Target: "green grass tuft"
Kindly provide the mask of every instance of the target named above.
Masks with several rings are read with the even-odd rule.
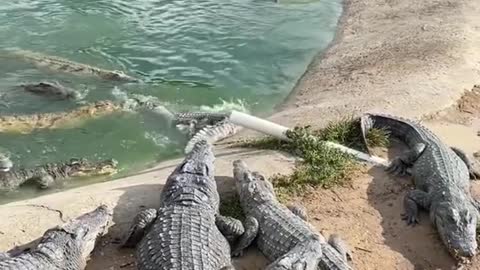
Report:
[[[242,220],[245,218],[242,207],[241,207],[238,194],[236,192],[231,194],[226,194],[221,198],[221,202],[219,211],[222,215],[236,218]]]
[[[359,120],[352,117],[347,117],[339,121],[330,123],[323,129],[312,131],[309,126],[303,127],[296,127],[286,134],[292,141],[284,142],[272,137],[268,137],[240,142],[235,146],[265,149],[283,150],[302,157],[303,161],[298,164],[291,175],[275,175],[271,180],[276,190],[277,194],[281,200],[290,196],[294,196],[302,194],[309,189],[318,187],[327,188],[337,185],[342,185],[346,183],[350,180],[349,176],[352,174],[358,164],[351,156],[337,149],[326,146],[324,142],[329,141],[341,144],[345,146],[363,151],[365,151],[366,147],[361,134],[360,124]],[[368,146],[371,147],[388,145],[388,131],[377,129],[371,129],[366,137]]]

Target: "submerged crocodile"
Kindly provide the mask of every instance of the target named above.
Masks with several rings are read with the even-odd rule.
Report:
[[[6,172],[0,172],[0,190],[12,190],[17,188],[20,186],[29,182],[35,182],[41,188],[49,188],[54,184],[75,177],[90,176],[111,175],[117,173],[117,160],[109,159],[103,161],[93,162],[88,161],[85,159],[71,159],[69,162],[50,163],[31,168],[13,168]]]
[[[79,270],[85,269],[86,263],[90,254],[93,250],[96,244],[97,239],[106,233],[108,224],[111,219],[111,210],[103,204],[96,209],[88,213],[82,215],[64,224],[46,231],[35,247],[23,251],[15,255],[7,253],[0,253],[0,269],[5,270]]]
[[[307,221],[306,211],[298,206],[286,207],[277,201],[272,184],[259,173],[250,171],[245,163],[237,159],[233,164],[234,179],[241,205],[246,216],[255,219],[258,223],[258,231],[250,230],[250,234],[244,238],[254,238],[259,249],[272,263],[265,269],[300,269],[304,270],[325,269],[352,269],[348,264],[349,251],[345,243],[336,235],[332,235],[327,242],[321,234],[316,232]],[[234,253],[239,251],[238,246]]]
[[[26,83],[19,86],[27,91],[35,94],[42,95],[64,100],[65,99],[73,99],[75,100],[80,99],[80,93],[73,89],[66,87],[62,85],[57,81],[50,82],[46,81],[44,81],[37,83]]]
[[[240,237],[239,241],[243,241],[244,228],[240,224],[227,219],[223,219],[218,215],[219,207],[219,197],[214,176],[214,157],[211,145],[203,140],[195,145],[193,149],[169,176],[161,194],[161,205],[159,209],[146,209],[138,214],[127,236],[123,247],[131,247],[136,246],[137,265],[139,270],[152,269],[167,269],[176,270],[187,269],[210,270],[223,270],[232,269],[229,243],[216,225],[220,223],[226,233]]]
[[[84,121],[109,115],[123,110],[122,105],[111,101],[99,101],[94,103],[88,104],[77,108],[71,111],[65,112],[40,113],[36,114],[14,115],[0,115],[0,132],[11,133],[29,133],[37,129],[51,129],[69,127],[75,127],[81,125]]]
[[[15,57],[20,58],[41,68],[46,68],[57,72],[63,72],[76,75],[85,76],[94,76],[105,80],[116,81],[138,82],[138,79],[124,73],[125,72],[114,70],[107,70],[85,64],[75,62],[55,56],[51,56],[26,50],[16,50],[9,53]]]
[[[414,179],[416,189],[408,192],[404,200],[405,213],[404,218],[409,226],[418,222],[418,207],[428,210],[430,214],[430,219],[450,253],[455,257],[471,257],[475,255],[477,247],[476,234],[477,218],[478,214],[469,190],[470,186],[469,177],[475,173],[472,169],[471,162],[465,153],[458,149],[447,146],[430,130],[418,123],[408,120],[392,116],[377,114],[365,114],[361,119],[362,130],[364,138],[370,128],[383,128],[389,130],[391,135],[398,138],[408,146],[409,150],[393,160],[386,171],[395,175],[403,175],[407,173],[407,168],[411,170],[411,174]]]

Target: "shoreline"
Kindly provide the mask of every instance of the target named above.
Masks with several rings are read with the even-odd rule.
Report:
[[[480,17],[480,2],[473,0],[450,1],[446,0],[426,0],[422,2],[411,0],[345,0],[335,36],[327,48],[313,59],[288,96],[268,119],[286,126],[305,125],[320,127],[332,120],[369,111],[380,111],[418,119],[435,114],[456,103],[463,93],[480,81]],[[311,222],[321,231],[337,232],[353,246],[374,251],[362,254],[360,249],[355,251],[354,265],[356,269],[414,269],[417,263],[432,269],[453,264],[444,251],[433,252],[439,241],[432,237],[433,230],[426,220],[415,230],[406,230],[396,216],[401,210],[401,193],[407,191],[399,188],[399,184],[378,171],[368,172],[356,179],[351,188],[339,188],[319,191],[319,196],[310,198],[309,213],[321,217]],[[0,205],[0,250],[6,250],[39,237],[46,229],[62,223],[57,212],[37,206],[44,206],[61,211],[66,218],[72,218],[104,203],[114,208],[114,224],[93,255],[86,269],[135,269],[121,266],[133,260],[132,251],[119,251],[113,240],[121,236],[141,206],[157,207],[161,186],[179,159],[166,161],[132,176]],[[268,177],[276,173],[288,173],[293,167],[295,160],[279,152],[229,148],[219,145],[216,149],[216,172],[220,192],[232,191],[232,161],[239,158]],[[480,126],[480,119],[465,124],[453,123],[450,119],[435,116],[425,123],[452,145],[458,145],[471,152],[480,149],[480,140],[473,131]],[[238,262],[239,269],[262,269],[266,261],[252,253]],[[254,131],[243,130],[226,141],[258,135]],[[406,240],[412,241],[411,246],[404,247]],[[338,199],[335,190],[345,198]],[[393,229],[396,236],[387,235]],[[386,195],[385,190],[396,190]],[[417,248],[418,241],[424,243]]]

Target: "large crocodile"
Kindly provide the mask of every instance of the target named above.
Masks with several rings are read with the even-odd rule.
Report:
[[[42,95],[64,100],[65,99],[73,99],[75,100],[80,99],[80,93],[73,89],[64,86],[57,81],[50,82],[48,81],[44,81],[37,83],[28,83],[22,84],[19,86],[27,91],[35,94]]]
[[[273,262],[265,269],[292,269],[311,270],[319,268],[324,269],[352,269],[348,264],[349,251],[346,245],[338,236],[334,235],[327,241],[321,234],[317,233],[307,221],[306,212],[299,206],[286,207],[277,201],[272,184],[259,173],[250,171],[244,161],[236,159],[233,163],[233,171],[234,179],[241,205],[246,216],[258,221],[258,232],[250,231],[250,235],[245,237],[255,238],[257,246],[262,253]],[[239,250],[234,250],[234,255]]]
[[[0,269],[5,270],[79,270],[84,269],[90,254],[95,247],[97,239],[106,233],[109,221],[111,220],[111,210],[103,204],[96,209],[80,216],[60,226],[47,230],[41,238],[35,247],[23,251],[18,254],[0,253]]]
[[[168,269],[172,270],[189,269],[207,270],[234,269],[231,263],[230,247],[228,241],[217,228],[217,224],[225,220],[218,218],[219,204],[219,196],[214,178],[214,157],[211,145],[204,140],[196,144],[193,149],[169,176],[161,194],[161,204],[159,210],[151,209],[142,210],[137,216],[126,238],[124,246],[129,247],[137,246],[136,256],[138,269]],[[239,244],[243,239],[243,227],[239,230],[235,231],[234,225],[229,232],[240,236]],[[225,230],[229,226],[221,226]]]
[[[138,82],[138,79],[124,73],[125,72],[114,70],[108,70],[81,63],[75,62],[55,56],[52,56],[26,50],[15,50],[8,53],[7,54],[24,60],[25,61],[33,64],[40,68],[46,68],[55,71],[84,76],[88,75],[98,77],[105,80],[117,81]]]
[[[476,254],[477,244],[476,238],[477,214],[470,192],[469,175],[473,176],[474,172],[465,153],[458,149],[449,147],[443,142],[431,131],[419,123],[397,117],[379,114],[366,114],[360,118],[364,138],[370,128],[383,128],[389,130],[391,135],[406,143],[409,150],[400,156],[395,158],[388,167],[387,171],[395,175],[403,175],[407,173],[407,168],[411,170],[411,174],[414,179],[416,189],[408,192],[404,200],[405,213],[404,218],[408,224],[415,225],[418,221],[418,208],[420,207],[429,211],[431,221],[438,231],[441,239],[453,256],[457,257],[471,257]]]
[[[100,101],[82,106],[79,107],[71,111],[65,112],[40,113],[36,114],[14,115],[0,115],[0,132],[19,133],[29,133],[37,129],[51,129],[67,127],[73,127],[81,125],[84,121],[95,118],[101,117],[122,111],[123,109],[122,105],[111,101]]]
[[[109,159],[103,161],[91,162],[85,159],[72,159],[68,162],[50,163],[31,168],[13,168],[6,172],[0,172],[0,190],[13,190],[28,182],[36,182],[40,188],[49,188],[54,184],[74,177],[91,176],[110,175],[117,172],[117,160]]]

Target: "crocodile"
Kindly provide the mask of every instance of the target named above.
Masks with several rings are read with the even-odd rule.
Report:
[[[124,72],[116,70],[108,70],[81,63],[75,62],[59,57],[47,55],[41,53],[25,50],[9,51],[9,55],[19,58],[27,62],[31,63],[40,68],[45,68],[50,70],[83,76],[87,75],[97,77],[105,80],[114,81],[139,82],[139,79],[133,77],[124,73]]]
[[[402,175],[411,174],[414,180],[415,189],[408,192],[404,199],[405,212],[403,218],[407,224],[413,226],[419,222],[418,213],[420,207],[429,212],[430,221],[437,230],[442,241],[452,255],[457,258],[468,258],[474,256],[477,248],[476,231],[478,216],[478,211],[469,190],[470,186],[470,180],[476,173],[471,165],[471,161],[463,151],[457,148],[450,147],[443,142],[430,130],[419,123],[399,117],[382,114],[367,113],[361,116],[361,127],[364,140],[368,131],[372,128],[382,128],[388,130],[392,136],[397,138],[408,146],[408,151],[393,159],[385,170],[392,175]]]
[[[112,214],[110,209],[106,205],[102,205],[92,211],[84,214],[68,222],[56,227],[50,229],[46,231],[34,247],[24,250],[14,255],[12,251],[5,253],[0,253],[0,269],[5,270],[78,270],[85,269],[89,256],[95,247],[97,240],[106,233]]]
[[[251,234],[243,236],[245,239],[254,238],[258,248],[271,263],[265,269],[300,269],[304,270],[323,269],[352,269],[348,262],[351,257],[350,250],[344,241],[335,234],[330,236],[328,241],[320,234],[307,222],[308,218],[303,207],[296,205],[285,206],[277,200],[272,184],[259,172],[249,170],[247,164],[241,160],[234,160],[233,165],[233,173],[236,189],[240,199],[241,206],[246,216],[257,221],[257,231],[251,230],[245,225]],[[232,254],[237,254],[243,246],[237,245]]]
[[[218,120],[213,117],[213,121],[207,116],[204,121],[197,126],[195,121],[193,121],[191,129],[193,134],[187,143],[184,152],[189,153],[197,141],[206,140],[212,144],[219,141],[232,136],[238,132],[242,127],[238,126],[231,122],[227,116],[222,120]]]
[[[11,160],[9,156],[2,153],[0,153],[0,173],[2,172],[6,172],[10,170],[13,166],[13,162]]]
[[[84,121],[109,115],[123,111],[122,105],[108,100],[100,101],[81,106],[71,111],[63,112],[40,113],[20,115],[0,115],[0,132],[9,133],[29,133],[38,129],[51,129],[80,126]]]
[[[85,159],[80,159],[72,158],[67,162],[49,163],[31,168],[14,167],[6,172],[0,172],[0,190],[13,190],[24,184],[31,182],[35,182],[39,187],[43,189],[51,187],[54,184],[72,178],[86,176],[90,176],[111,175],[117,173],[117,161],[113,159],[109,159],[96,162],[91,162]]]
[[[180,269],[221,270],[234,269],[231,261],[230,244],[225,235],[220,232],[219,227],[231,236],[238,236],[229,239],[238,239],[238,243],[243,243],[246,235],[244,228],[235,226],[242,224],[233,222],[232,219],[222,218],[219,213],[219,196],[214,176],[214,157],[211,144],[200,140],[186,157],[174,170],[168,178],[160,196],[161,202],[159,209],[144,209],[136,216],[124,241],[123,247],[136,247],[137,266],[139,270],[150,269]]]
[[[49,96],[54,98],[63,100],[68,99],[78,100],[81,96],[79,92],[73,89],[64,86],[57,81],[50,82],[48,81],[44,81],[37,83],[30,83],[22,84],[19,86],[27,91],[35,94]]]

